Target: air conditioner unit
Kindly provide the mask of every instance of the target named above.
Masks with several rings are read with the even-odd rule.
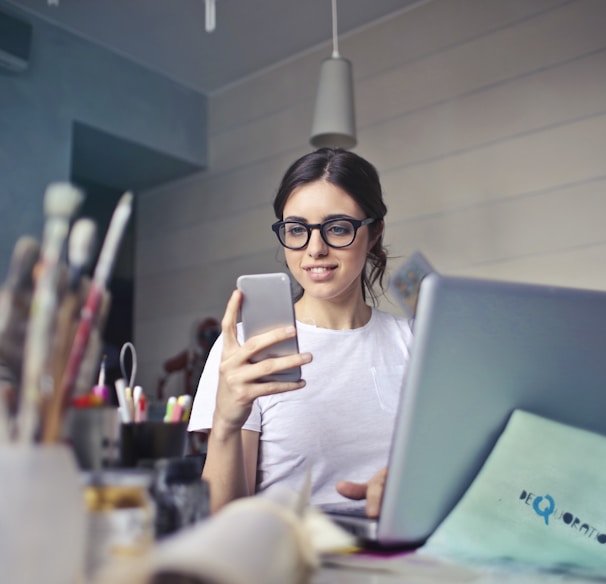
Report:
[[[32,33],[32,24],[4,12],[0,12],[0,69],[4,69],[17,73],[22,72],[27,69],[29,61]]]

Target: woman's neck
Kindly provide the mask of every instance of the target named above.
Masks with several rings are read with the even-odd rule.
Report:
[[[298,321],[318,327],[336,330],[349,330],[359,328],[367,324],[370,319],[372,311],[371,307],[366,304],[361,296],[350,299],[344,302],[343,299],[327,300],[309,297],[305,295],[295,304],[295,313]]]

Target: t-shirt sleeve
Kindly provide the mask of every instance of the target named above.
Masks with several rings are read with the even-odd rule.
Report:
[[[215,342],[210,352],[201,376],[193,404],[187,431],[209,432],[212,427],[213,416],[216,404],[216,396],[219,378],[219,370],[223,348],[223,335],[221,334]],[[252,412],[242,428],[259,432],[261,427],[261,411],[256,399],[253,405]],[[242,331],[238,330],[240,337]]]
[[[212,426],[212,422],[216,401],[216,394],[218,386],[219,367],[220,363],[223,345],[223,335],[220,334],[210,351],[201,376],[199,381],[192,408],[188,427],[188,431],[197,431],[208,432]]]

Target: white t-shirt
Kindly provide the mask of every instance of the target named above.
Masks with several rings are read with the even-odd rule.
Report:
[[[281,483],[300,491],[309,466],[312,478],[312,504],[338,509],[340,506],[364,508],[364,501],[354,504],[337,493],[335,486],[339,480],[366,482],[379,470],[387,465],[396,409],[409,357],[412,335],[409,320],[373,308],[371,318],[365,326],[352,330],[331,330],[297,322],[298,339],[300,351],[313,353],[313,361],[302,368],[302,376],[308,384],[300,390],[259,398],[254,402],[252,412],[243,428],[260,432],[257,490],[262,490],[276,483]],[[213,346],[198,386],[189,423],[189,431],[207,431],[211,428],[218,382],[218,372],[223,343],[222,335]]]

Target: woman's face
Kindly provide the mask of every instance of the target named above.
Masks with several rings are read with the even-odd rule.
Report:
[[[368,251],[374,242],[370,240],[369,226],[363,226],[358,229],[354,242],[348,247],[337,249],[328,246],[323,240],[318,229],[313,229],[308,245],[299,251],[284,248],[286,261],[293,276],[304,290],[306,296],[324,300],[335,299],[361,293],[361,274],[365,264]],[[321,180],[298,187],[290,195],[283,210],[283,220],[296,220],[311,224],[317,224],[335,217],[344,217],[362,220],[366,218],[361,208],[347,192],[329,182]]]

